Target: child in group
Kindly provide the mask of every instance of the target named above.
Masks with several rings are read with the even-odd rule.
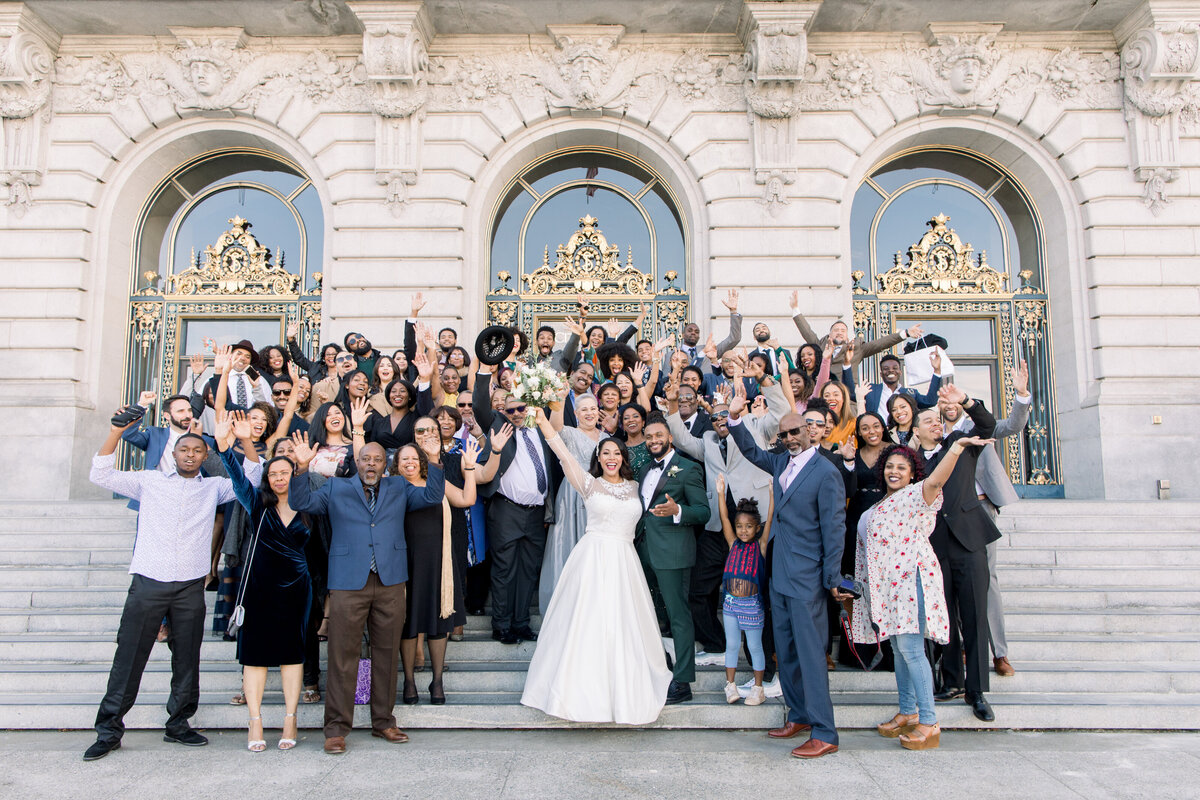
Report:
[[[754,685],[745,701],[746,705],[758,705],[765,701],[763,682],[765,659],[762,636],[766,613],[761,597],[761,582],[765,568],[764,558],[770,533],[770,509],[765,527],[756,499],[743,499],[737,502],[734,519],[731,524],[727,506],[725,476],[718,476],[716,486],[722,530],[730,549],[725,565],[722,589],[724,596],[722,608],[726,641],[725,661],[726,671],[725,695],[729,703],[736,703],[740,697],[735,677],[742,637],[744,632],[754,675]]]

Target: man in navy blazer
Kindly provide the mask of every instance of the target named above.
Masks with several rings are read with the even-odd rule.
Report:
[[[183,395],[174,395],[164,399],[163,406],[169,424],[165,427],[136,425],[126,429],[121,438],[132,446],[145,452],[144,469],[155,469],[173,474],[175,470],[174,443],[186,433],[199,433],[198,428],[194,429],[194,414],[189,398]],[[149,408],[156,398],[156,392],[144,391],[139,394],[138,403],[146,412],[143,422],[149,414]],[[201,434],[211,451],[216,448],[216,443],[211,437]],[[139,509],[139,501],[131,499],[127,506],[135,511]]]
[[[372,735],[397,744],[409,738],[399,730],[393,711],[397,690],[399,645],[405,617],[405,586],[408,576],[404,522],[406,511],[441,505],[444,492],[444,473],[435,463],[429,463],[426,487],[415,487],[402,477],[384,477],[387,453],[378,443],[362,444],[360,429],[354,429],[357,475],[345,478],[333,477],[314,492],[305,471],[316,452],[306,443],[295,446],[294,456],[298,468],[289,485],[289,505],[296,511],[328,516],[332,528],[328,574],[329,606],[327,687],[324,727],[326,753],[337,754],[345,752],[345,737],[353,726],[354,699],[363,625],[367,624],[371,654],[371,701]]]
[[[816,758],[839,749],[824,650],[828,644],[827,599],[830,594],[839,602],[851,596],[837,589],[842,579],[840,569],[845,533],[845,491],[839,471],[813,448],[802,415],[789,413],[780,420],[780,434],[787,449],[783,454],[762,450],[739,418],[746,409],[745,398],[735,397],[730,407],[729,433],[745,457],[773,478],[774,506],[770,598],[781,686],[789,711],[784,727],[768,732],[771,738],[790,738],[809,730],[811,739],[791,752],[797,758]]]
[[[883,417],[886,426],[889,420],[887,401],[895,394],[907,394],[915,399],[918,409],[930,408],[938,403],[938,390],[942,384],[941,374],[937,371],[940,367],[940,358],[936,361],[935,374],[931,379],[927,391],[922,393],[912,388],[901,386],[900,382],[903,371],[900,358],[890,353],[881,357],[879,363],[879,372],[883,382],[870,384],[864,402],[860,403],[860,408],[864,411],[876,413]],[[852,399],[858,400],[855,393],[852,388]]]

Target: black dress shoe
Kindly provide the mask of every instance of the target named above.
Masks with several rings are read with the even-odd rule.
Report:
[[[492,639],[496,641],[502,641],[507,632],[507,629],[493,629],[491,636]]]
[[[692,700],[693,698],[689,683],[680,682],[673,679],[668,688],[665,704],[675,704]]]
[[[966,700],[967,704],[971,705],[975,716],[980,720],[986,722],[993,722],[995,719],[994,711],[982,693],[973,693],[966,696]]]
[[[532,641],[536,642],[538,637],[536,633],[528,625],[523,627],[514,629],[513,633],[520,641]]]
[[[406,679],[404,682],[402,697],[404,705],[416,705],[419,701],[419,694],[416,686],[415,681],[410,681]]]
[[[94,761],[103,758],[113,751],[120,749],[121,745],[120,740],[109,740],[107,741],[99,739],[84,752],[83,761]]]
[[[935,702],[947,702],[964,696],[965,689],[958,687],[948,687],[934,694]]]
[[[443,705],[447,702],[442,681],[433,681],[429,686],[430,699],[431,705]]]
[[[164,742],[176,743],[193,747],[204,746],[210,743],[208,739],[193,729],[189,729],[177,734],[166,733],[163,738]]]
[[[506,645],[513,645],[518,644],[520,640],[511,629],[504,629],[502,630],[493,630],[492,637],[495,640]]]

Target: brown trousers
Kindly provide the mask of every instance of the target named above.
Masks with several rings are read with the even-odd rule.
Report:
[[[366,585],[360,590],[330,590],[324,733],[325,737],[345,737],[353,727],[354,700],[364,623],[369,633],[371,664],[371,707],[372,728],[378,731],[397,726],[394,710],[397,691],[399,647],[406,611],[406,583],[384,586],[376,573],[370,573]]]

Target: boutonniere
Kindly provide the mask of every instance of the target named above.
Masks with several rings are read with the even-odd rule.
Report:
[[[667,473],[668,477],[674,477],[682,472],[681,468],[677,465],[673,465],[668,469]]]

